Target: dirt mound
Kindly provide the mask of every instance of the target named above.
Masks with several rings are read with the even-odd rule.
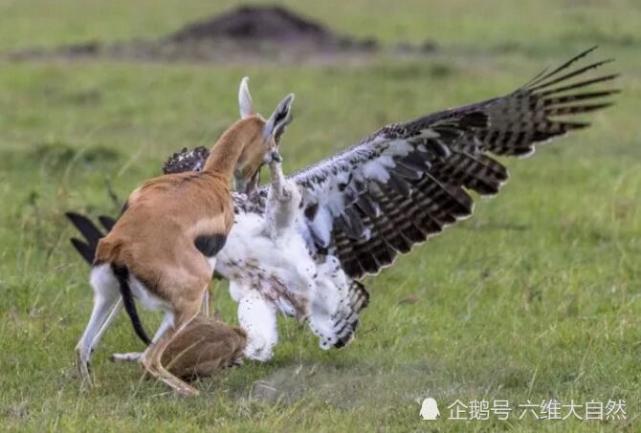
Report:
[[[185,25],[182,29],[156,40],[134,40],[126,42],[106,44],[98,42],[86,42],[64,46],[52,50],[30,49],[9,54],[9,58],[16,60],[25,60],[41,58],[60,58],[71,59],[104,57],[127,60],[160,61],[192,61],[238,63],[262,61],[302,63],[300,62],[332,62],[338,60],[359,61],[381,51],[378,41],[374,39],[362,39],[335,33],[323,24],[297,14],[281,6],[242,6],[224,13]],[[401,44],[392,52],[399,54],[426,53],[430,50],[408,44]]]
[[[326,44],[336,44],[342,41],[351,40],[351,38],[341,38],[319,23],[296,14],[280,6],[257,7],[253,6],[243,6],[228,12],[200,21],[189,24],[166,39],[169,41],[179,43],[218,39],[222,38],[247,41],[251,40],[281,42],[310,42],[321,45]]]

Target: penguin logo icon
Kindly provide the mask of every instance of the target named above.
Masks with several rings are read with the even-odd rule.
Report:
[[[430,397],[431,398],[425,398],[422,403],[421,407],[420,414],[423,420],[436,420],[440,415],[437,403],[435,399]]]

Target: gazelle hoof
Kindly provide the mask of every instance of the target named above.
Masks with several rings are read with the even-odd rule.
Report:
[[[76,367],[81,380],[82,384],[91,388],[94,386],[90,370],[90,365],[88,361],[84,355],[80,350],[76,350]]]
[[[186,386],[182,386],[175,389],[178,394],[185,397],[195,397],[200,395],[200,391],[188,385],[184,385]]]
[[[142,356],[142,352],[132,352],[128,353],[115,353],[111,355],[110,360],[113,362],[139,362]]]

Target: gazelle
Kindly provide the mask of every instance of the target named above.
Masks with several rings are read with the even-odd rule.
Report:
[[[198,391],[166,370],[161,361],[166,348],[198,314],[213,273],[217,254],[223,246],[233,223],[233,204],[229,186],[232,176],[238,172],[243,178],[248,173],[257,173],[261,165],[280,158],[276,142],[291,119],[290,112],[294,95],[290,94],[281,102],[267,121],[255,113],[247,88],[247,79],[242,80],[239,93],[241,119],[226,130],[214,146],[201,171],[166,175],[149,180],[131,193],[120,217],[111,231],[98,243],[90,278],[94,294],[94,307],[88,324],[76,348],[78,367],[84,380],[91,384],[88,366],[91,351],[104,331],[104,325],[110,322],[110,310],[116,310],[121,297],[135,330],[140,337],[146,336],[140,324],[133,298],[138,298],[147,308],[164,310],[165,316],[159,328],[140,360],[146,370],[182,395],[196,395]]]
[[[279,234],[268,230],[269,207],[274,205],[273,185],[283,182],[281,172],[272,178],[272,184],[257,189],[251,194],[234,195],[237,220],[225,247],[218,256],[216,271],[231,281],[230,291],[239,304],[239,320],[248,334],[246,357],[265,361],[271,358],[271,349],[277,341],[275,311],[300,317],[294,307],[305,284],[279,284],[306,272],[307,256],[312,258],[317,270],[311,308],[300,309],[309,319],[312,330],[321,336],[321,348],[339,347],[349,341],[356,327],[359,312],[368,302],[367,292],[359,281],[366,275],[374,275],[393,263],[397,257],[473,213],[473,200],[470,190],[484,196],[496,194],[508,177],[508,171],[499,157],[530,155],[540,144],[590,125],[588,121],[577,117],[609,106],[616,89],[601,87],[616,78],[618,74],[592,75],[588,73],[609,61],[599,61],[580,66],[574,66],[594,50],[589,49],[548,72],[543,72],[527,84],[505,95],[477,103],[426,115],[408,122],[389,125],[348,149],[286,177],[287,189],[295,185],[299,192],[281,203],[286,222],[278,229],[292,225],[282,233],[298,237],[271,248],[268,242],[280,243]],[[206,148],[173,156],[165,167],[167,171],[199,170],[208,156]],[[103,234],[92,225],[74,223],[89,242],[75,240],[74,244],[83,257],[92,257],[92,240]],[[298,209],[298,215],[292,215],[287,209]],[[302,243],[306,246],[306,253],[296,246]],[[245,299],[252,309],[246,314]],[[253,319],[253,326],[248,325],[244,318]]]

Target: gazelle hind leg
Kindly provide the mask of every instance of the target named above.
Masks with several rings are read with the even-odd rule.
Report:
[[[203,299],[201,310],[205,317],[210,317],[210,294],[208,289],[207,289],[204,294]]]
[[[161,363],[162,355],[167,347],[185,328],[197,315],[201,306],[201,301],[190,306],[186,311],[182,311],[180,315],[176,317],[174,326],[165,328],[164,332],[160,334],[158,339],[152,343],[142,355],[140,362],[148,373],[162,381],[173,389],[178,393],[185,396],[196,396],[200,392],[168,371]],[[172,313],[167,312],[163,324],[168,321],[167,317],[173,316]]]
[[[96,345],[115,316],[114,310],[117,310],[117,305],[120,299],[120,294],[117,281],[114,276],[109,265],[105,264],[94,268],[91,274],[91,282],[94,292],[94,304],[90,319],[85,330],[76,347],[77,367],[82,380],[89,385],[93,385],[89,371],[89,365],[91,354]]]
[[[92,349],[97,346],[100,341],[102,337],[122,308],[123,304],[122,298],[119,298],[114,305],[110,311],[105,321],[95,336],[91,344]]]

